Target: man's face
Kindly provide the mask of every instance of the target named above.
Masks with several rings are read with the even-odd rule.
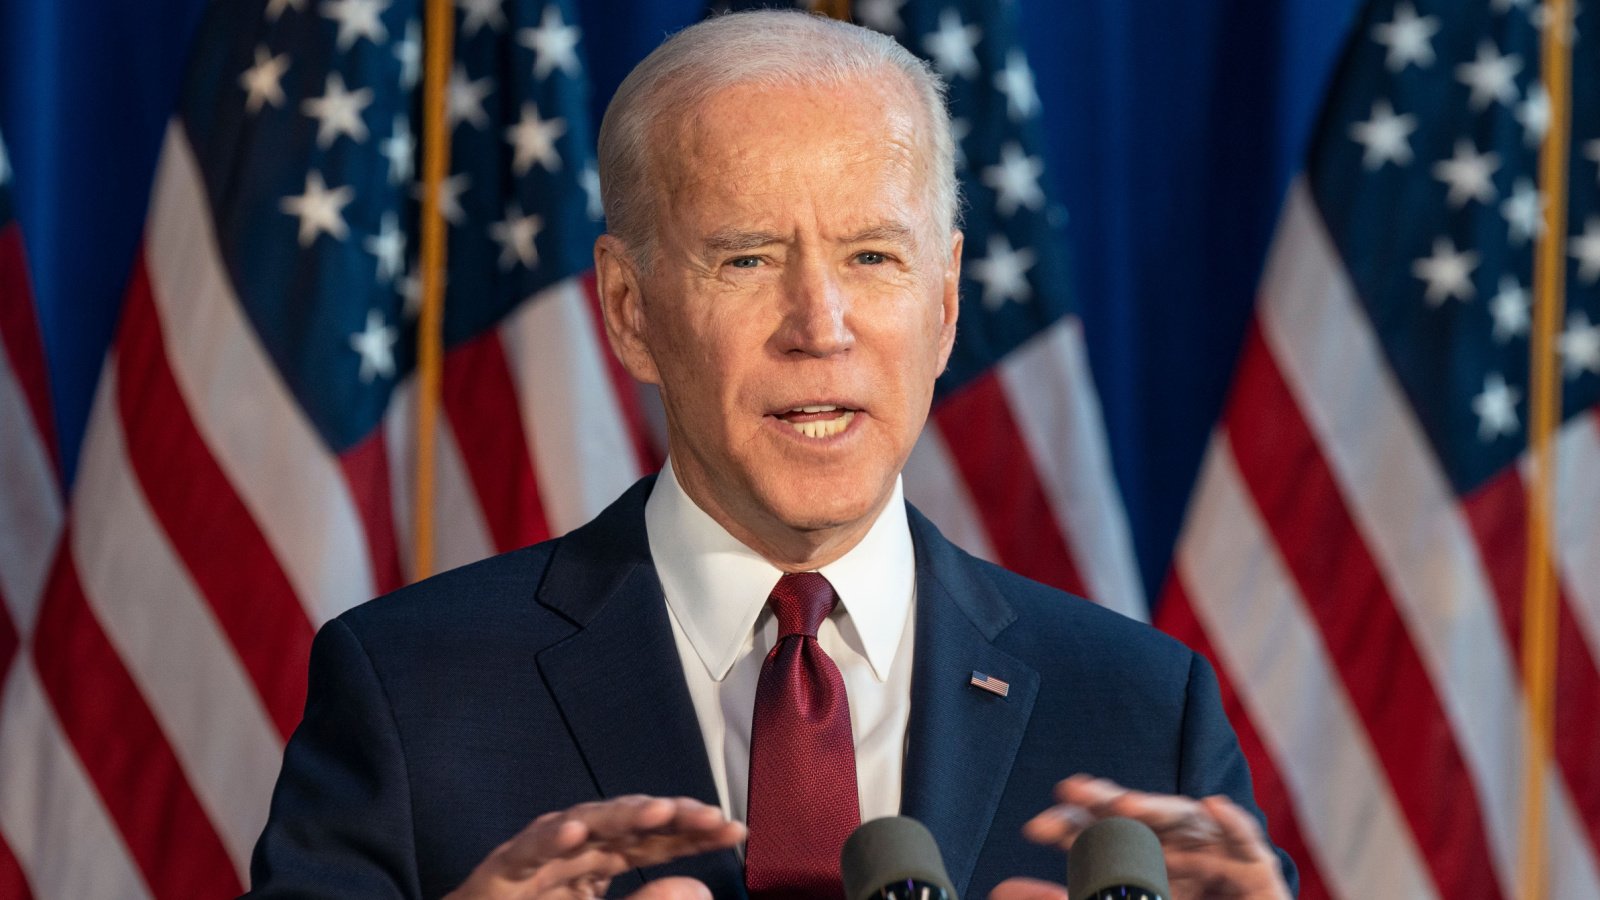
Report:
[[[924,126],[904,87],[862,81],[835,88],[735,88],[719,94],[687,121],[661,128],[653,181],[659,188],[654,265],[642,273],[600,245],[601,288],[617,349],[636,378],[660,385],[675,471],[691,498],[738,537],[777,562],[822,564],[853,546],[883,507],[926,418],[935,379],[945,365],[955,334],[960,241],[928,206],[928,160],[915,132]]]

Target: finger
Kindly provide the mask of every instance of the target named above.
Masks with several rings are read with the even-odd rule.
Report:
[[[1202,799],[1202,806],[1221,829],[1222,843],[1232,856],[1246,860],[1275,857],[1267,843],[1258,820],[1225,796],[1215,795]]]
[[[613,877],[632,868],[626,859],[618,853],[592,848],[580,851],[572,855],[551,860],[526,875],[521,892],[523,896],[538,897],[553,895],[602,896]]]
[[[1065,888],[1057,884],[1035,879],[1017,877],[1008,879],[995,887],[989,896],[989,900],[1067,900],[1068,894]]]
[[[698,880],[684,877],[674,877],[652,881],[639,891],[629,895],[629,900],[712,900],[712,894],[708,887]]]
[[[543,864],[632,831],[658,827],[670,821],[676,810],[673,800],[638,795],[581,804],[559,812],[541,815],[499,849],[502,860],[509,869],[525,878]]]

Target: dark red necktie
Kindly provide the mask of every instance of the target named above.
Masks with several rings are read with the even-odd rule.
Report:
[[[784,574],[768,599],[779,624],[779,640],[764,661],[758,683],[752,729],[747,820],[746,885],[753,900],[842,897],[839,863],[842,844],[859,823],[854,747],[847,698],[839,669],[819,645],[816,631],[838,600],[827,578],[817,573]]]

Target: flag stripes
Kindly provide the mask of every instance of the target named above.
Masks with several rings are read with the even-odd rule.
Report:
[[[1289,792],[1302,829],[1313,846],[1317,863],[1335,897],[1390,896],[1425,899],[1441,897],[1398,803],[1388,791],[1363,792],[1358,786],[1384,784],[1383,767],[1305,606],[1250,501],[1226,437],[1214,438],[1195,491],[1173,575],[1183,593],[1164,596],[1163,604],[1189,599],[1222,668],[1226,669]]]
[[[241,887],[240,875],[191,786],[189,779],[135,681],[86,599],[73,565],[65,562],[57,568],[34,635],[38,674],[73,752],[79,758],[151,893],[158,898],[214,896]],[[38,891],[45,896],[57,895],[57,885],[41,883]]]
[[[1341,680],[1361,726],[1374,735],[1406,735],[1404,740],[1375,740],[1373,749],[1443,896],[1498,898],[1484,833],[1475,811],[1474,790],[1449,725],[1417,651],[1355,524],[1350,519],[1337,484],[1257,330],[1247,336],[1233,396],[1223,417],[1230,434],[1251,436],[1229,443],[1243,488],[1264,529],[1276,544],[1286,573],[1321,639],[1335,675]],[[1454,796],[1459,802],[1440,804],[1439,796]],[[1277,477],[1281,472],[1295,472],[1293,480]]]
[[[1290,793],[1272,756],[1255,728],[1238,692],[1221,668],[1216,668],[1219,690],[1225,713],[1233,726],[1249,765],[1257,802],[1266,818],[1272,840],[1294,860],[1300,880],[1298,900],[1325,900],[1331,895],[1318,866],[1319,860],[1301,827]],[[1156,620],[1163,630],[1179,638],[1192,649],[1212,660],[1219,659],[1195,615],[1194,607],[1181,581],[1174,581]]]
[[[183,127],[170,126],[159,159],[146,236],[145,264],[169,351],[169,361],[197,428],[260,528],[313,622],[324,621],[379,590],[362,515],[340,463],[321,441],[283,383],[245,317],[221,259],[202,189],[203,181]]]
[[[1162,603],[1193,601],[1198,622],[1286,786],[1334,896],[1401,893],[1391,883],[1358,881],[1376,873],[1407,878],[1417,896],[1512,896],[1516,868],[1523,708],[1518,661],[1523,547],[1523,485],[1516,465],[1457,503],[1396,383],[1303,181],[1295,183],[1288,197],[1262,285],[1260,304],[1218,436],[1211,447],[1183,533],[1172,584]],[[1568,575],[1564,595],[1557,763],[1547,785],[1552,897],[1576,899],[1600,892],[1593,835],[1594,670]],[[1311,715],[1269,702],[1291,676],[1307,691],[1325,680],[1340,687],[1353,742],[1369,745],[1371,772],[1337,774],[1317,757],[1337,716],[1330,706]],[[1305,621],[1297,665],[1311,674],[1270,673],[1251,664],[1258,647],[1244,616],[1289,615]],[[1391,806],[1393,821],[1338,823],[1337,810],[1354,804]],[[1565,468],[1561,503],[1591,491],[1600,469]],[[1560,533],[1561,559],[1567,559],[1594,530],[1592,511]],[[1562,447],[1595,442],[1594,412],[1566,424]],[[1387,833],[1379,844],[1336,833],[1339,827],[1369,829],[1380,824]],[[1353,795],[1343,799],[1315,794],[1312,773]],[[1239,581],[1221,576],[1231,555]]]
[[[305,698],[304,678],[294,674],[308,665],[314,627],[260,531],[198,433],[168,365],[144,267],[137,263],[125,303],[116,363],[116,397],[127,461],[161,533],[165,534],[179,566],[228,639],[283,741],[299,721]]]
[[[1001,565],[1040,581],[1080,595],[1086,593],[1084,583],[1031,462],[1016,419],[998,375],[992,371],[981,375],[947,396],[933,413],[932,421],[942,434],[959,477],[966,483]],[[1026,531],[1011,526],[1018,518],[1034,525]]]
[[[443,369],[442,400],[445,414],[453,430],[457,447],[473,447],[473,453],[465,459],[479,509],[493,539],[494,552],[502,552],[552,537],[543,515],[543,507],[524,430],[504,426],[518,419],[516,389],[498,332],[490,331],[452,349]]]

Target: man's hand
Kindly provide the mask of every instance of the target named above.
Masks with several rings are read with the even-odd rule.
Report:
[[[1025,824],[1023,834],[1031,840],[1068,850],[1084,830],[1100,819],[1119,816],[1138,820],[1152,829],[1161,842],[1174,900],[1287,900],[1291,896],[1282,878],[1279,863],[1255,819],[1223,795],[1199,799],[1131,791],[1109,781],[1076,774],[1056,785],[1057,804]],[[990,894],[991,900],[1062,900],[1068,896],[1064,888],[1044,882],[1021,878],[1005,881]]]
[[[688,798],[668,799],[635,795],[579,805],[566,810],[544,814],[488,855],[448,900],[580,900],[603,897],[613,877],[632,868],[658,864],[679,857],[735,846],[744,836],[744,825],[727,820],[719,809]],[[691,878],[658,879],[631,896],[643,900],[709,900],[709,889]]]

